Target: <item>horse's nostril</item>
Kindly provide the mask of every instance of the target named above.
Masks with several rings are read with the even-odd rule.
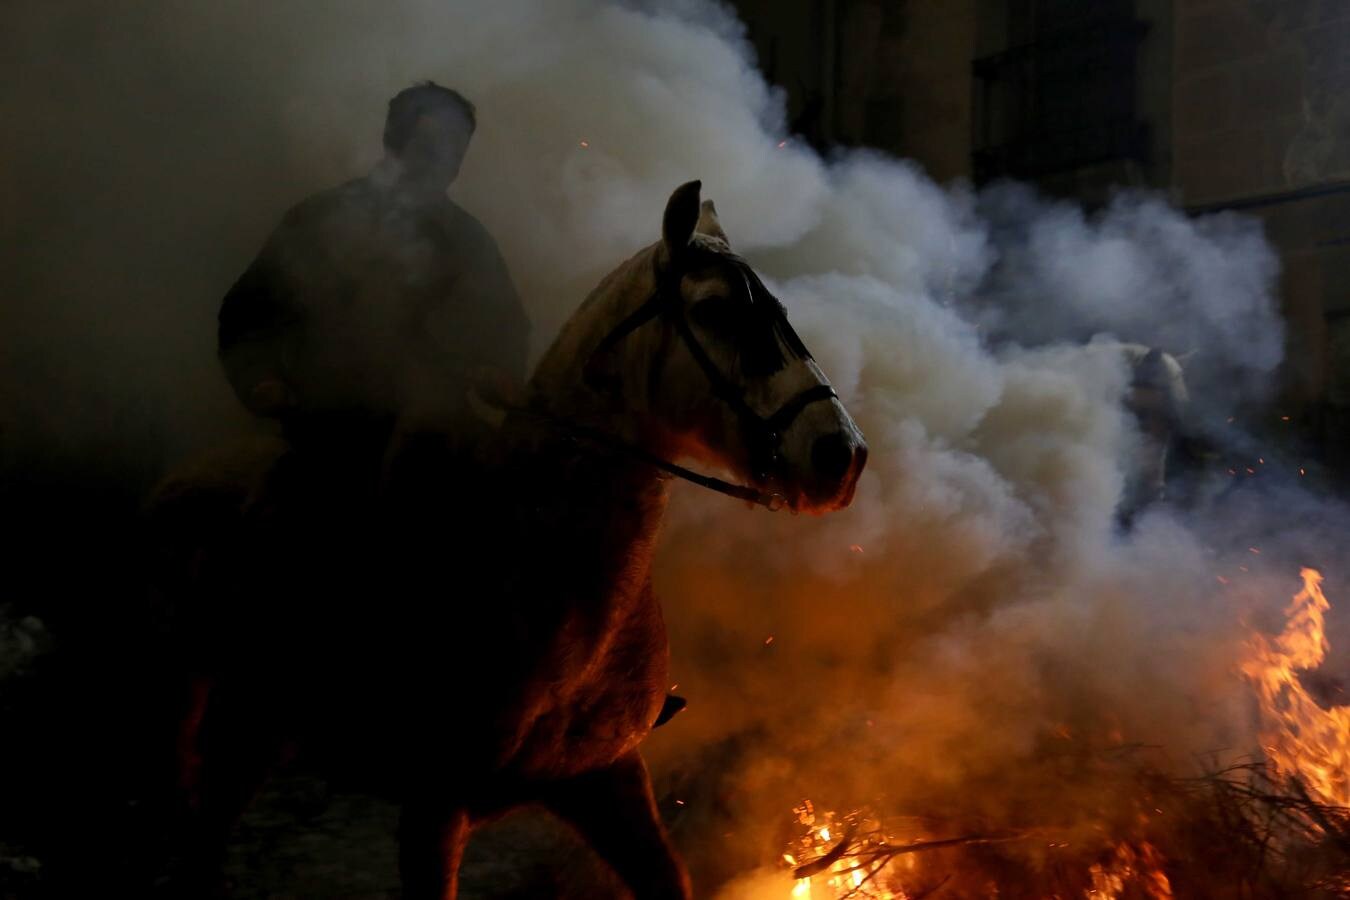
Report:
[[[847,474],[853,464],[854,452],[850,442],[842,432],[835,432],[816,439],[812,449],[812,464],[815,473],[818,477],[832,481],[840,480]]]

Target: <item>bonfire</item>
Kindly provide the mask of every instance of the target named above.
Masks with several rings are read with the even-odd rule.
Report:
[[[1324,707],[1308,692],[1300,676],[1322,667],[1330,649],[1324,624],[1329,607],[1318,571],[1302,569],[1302,586],[1285,611],[1285,628],[1274,637],[1252,631],[1240,673],[1252,687],[1260,720],[1261,757],[1182,780],[1140,767],[1136,774],[1142,806],[1128,835],[1104,836],[1102,845],[1074,850],[1067,834],[1048,828],[1009,832],[941,834],[942,823],[920,818],[887,818],[870,809],[820,810],[808,799],[793,810],[794,833],[781,861],[794,878],[789,897],[816,900],[912,900],[933,895],[967,896],[974,887],[986,896],[1116,898],[1229,897],[1350,897],[1350,706]],[[1022,844],[1065,853],[1038,873],[1039,888],[1001,884],[980,854],[999,844]]]

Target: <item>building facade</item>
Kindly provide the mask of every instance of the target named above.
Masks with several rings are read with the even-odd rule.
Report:
[[[767,76],[787,91],[794,130],[818,145],[870,145],[916,160],[939,182],[963,177],[977,184],[1004,176],[1033,181],[1050,193],[1098,206],[1120,185],[1156,189],[1195,215],[1233,209],[1260,218],[1282,261],[1281,298],[1290,333],[1278,413],[1292,416],[1342,470],[1350,467],[1350,2],[1339,0],[737,0]]]

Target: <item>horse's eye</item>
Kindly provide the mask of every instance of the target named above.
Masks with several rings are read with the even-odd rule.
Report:
[[[699,328],[715,334],[728,335],[734,331],[739,317],[734,304],[725,297],[714,295],[701,299],[694,303],[689,312],[690,319]]]

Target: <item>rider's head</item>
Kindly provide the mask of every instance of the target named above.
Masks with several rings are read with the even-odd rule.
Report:
[[[429,189],[443,191],[457,176],[476,125],[475,107],[457,91],[426,81],[405,89],[390,100],[383,137],[386,153],[400,162],[406,180]]]

